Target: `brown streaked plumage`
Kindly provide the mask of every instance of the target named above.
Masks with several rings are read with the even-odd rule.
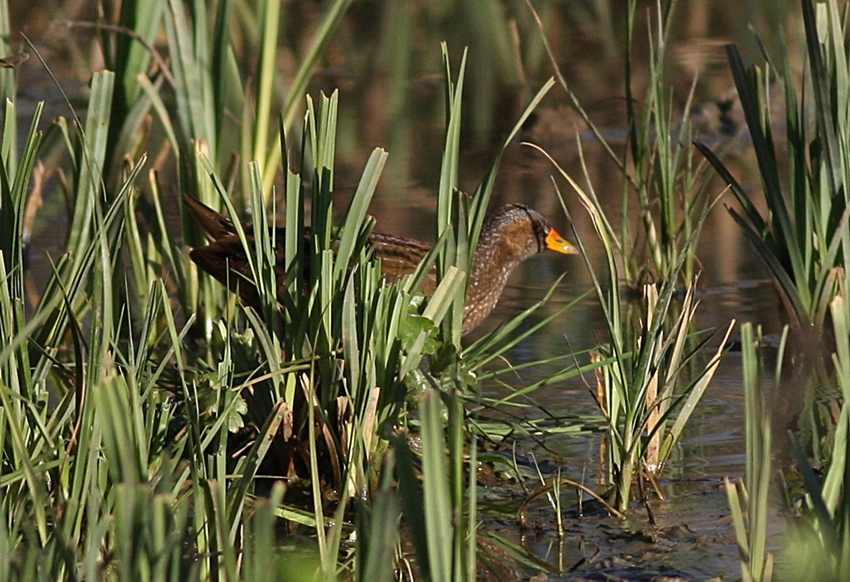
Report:
[[[495,307],[510,274],[517,265],[531,256],[548,249],[565,254],[577,254],[577,249],[558,234],[539,213],[521,204],[509,204],[489,212],[485,219],[474,256],[464,314],[463,334],[469,332],[481,323]],[[251,271],[241,243],[231,220],[209,208],[193,197],[184,194],[185,203],[211,243],[207,246],[190,250],[190,257],[202,269],[223,283],[238,281],[241,298],[248,304],[256,307],[260,304],[256,289],[250,284]],[[413,272],[431,248],[428,243],[381,233],[372,233],[369,238],[375,257],[381,259],[381,269],[387,280],[394,281]],[[284,280],[283,235],[278,235],[277,240],[281,242],[276,250],[276,273],[279,284]],[[436,273],[433,269],[422,284],[421,290],[429,299],[436,286]],[[253,237],[253,225],[245,224],[246,237]]]

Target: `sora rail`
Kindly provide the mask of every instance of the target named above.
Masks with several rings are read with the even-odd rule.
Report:
[[[518,264],[531,256],[548,249],[564,254],[577,254],[577,249],[557,233],[539,213],[521,204],[509,204],[491,211],[486,215],[473,260],[464,312],[463,333],[467,333],[479,325],[490,313],[498,302],[509,275]],[[211,243],[207,246],[190,250],[190,257],[199,267],[223,283],[239,281],[240,296],[244,302],[255,307],[260,306],[256,288],[248,283],[252,278],[249,263],[233,223],[229,218],[213,210],[191,196],[184,195],[185,203]],[[375,257],[381,260],[381,271],[388,281],[395,281],[413,272],[431,248],[430,243],[374,232],[368,237]],[[276,249],[276,270],[278,285],[282,284],[285,275],[284,262],[283,235],[276,238],[279,243]],[[433,268],[420,287],[427,299],[431,297],[436,287],[436,272]],[[250,240],[253,236],[253,226],[245,224],[245,233]]]

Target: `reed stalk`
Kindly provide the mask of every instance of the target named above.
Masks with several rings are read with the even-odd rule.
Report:
[[[766,392],[772,389],[763,382],[763,350],[760,332],[754,333],[752,324],[746,322],[741,328],[741,337],[746,416],[747,465],[745,478],[742,482],[734,483],[727,478],[724,483],[731,511],[739,552],[743,579],[756,582],[772,580],[775,559],[767,547],[768,535],[768,522],[771,512],[769,503],[771,482],[773,472],[772,455],[773,432],[771,412]],[[781,380],[781,372],[788,331],[786,326],[778,351],[773,390],[777,389]]]

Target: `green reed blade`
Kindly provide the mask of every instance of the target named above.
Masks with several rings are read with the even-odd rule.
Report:
[[[449,476],[444,449],[446,445],[442,424],[442,409],[441,400],[438,392],[431,390],[423,394],[420,402],[423,457],[422,456],[423,499],[429,562],[432,579],[437,581],[450,582],[454,562],[452,558],[453,549],[452,506],[449,482]]]
[[[368,208],[376,189],[388,155],[384,150],[376,149],[370,156],[351,201],[343,224],[335,261],[333,277],[337,280],[341,279],[346,271],[350,268],[357,241],[367,219]]]

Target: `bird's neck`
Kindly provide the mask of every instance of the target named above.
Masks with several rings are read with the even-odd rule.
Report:
[[[483,239],[479,244],[474,255],[467,293],[464,318],[464,327],[469,328],[473,327],[490,313],[497,303],[505,286],[508,276],[520,261],[504,252],[498,244],[489,244],[493,239]]]

